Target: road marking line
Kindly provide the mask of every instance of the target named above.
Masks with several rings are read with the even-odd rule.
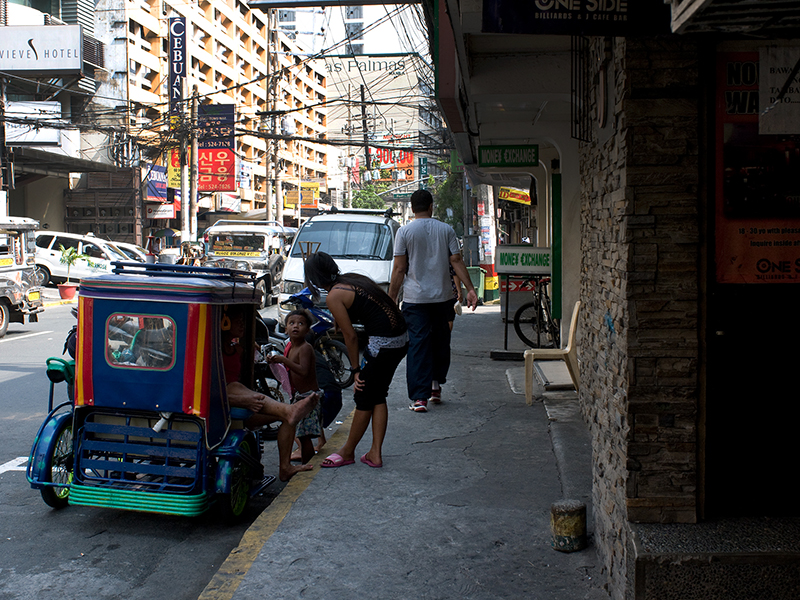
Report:
[[[0,340],[0,343],[5,343],[14,341],[24,339],[31,337],[53,333],[53,331],[44,331],[40,332],[27,334],[21,336],[9,338],[3,339],[5,340]]]
[[[0,474],[4,473],[8,471],[21,471],[23,472],[27,470],[27,467],[23,465],[28,462],[29,458],[27,455],[23,457],[19,457],[0,465]]]
[[[232,550],[228,557],[200,595],[197,600],[230,600],[233,596],[263,547],[302,494],[321,470],[320,464],[330,453],[319,453],[310,461],[315,467],[312,471],[302,472],[294,476],[274,500],[257,518],[244,534],[238,547]],[[347,439],[355,412],[355,408],[326,443],[330,448],[340,448]]]

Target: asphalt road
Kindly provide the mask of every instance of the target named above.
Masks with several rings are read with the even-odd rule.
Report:
[[[44,504],[38,491],[30,489],[24,470],[34,437],[47,412],[49,383],[45,374],[45,358],[60,355],[66,335],[74,322],[69,305],[48,307],[36,324],[11,324],[8,335],[0,341],[0,600],[85,598],[97,599],[194,599],[198,596],[251,523],[284,486],[278,483],[272,485],[263,497],[254,499],[244,520],[235,526],[223,525],[213,512],[193,519],[71,506],[56,512]],[[268,472],[277,471],[277,455],[273,443],[268,442],[263,460]],[[56,399],[66,399],[66,389],[62,383]]]

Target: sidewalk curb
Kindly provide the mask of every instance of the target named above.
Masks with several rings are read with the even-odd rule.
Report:
[[[331,452],[320,452],[309,462],[315,466],[312,471],[299,473],[292,478],[269,505],[256,519],[244,534],[238,546],[234,548],[199,596],[197,600],[228,600],[232,598],[265,544],[281,523],[292,507],[320,471],[322,461],[342,446],[347,439],[355,412],[355,406],[351,412],[328,440],[326,446],[331,448]]]

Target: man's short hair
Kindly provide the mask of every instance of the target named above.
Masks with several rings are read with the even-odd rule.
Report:
[[[430,192],[426,189],[421,189],[414,192],[411,197],[410,200],[412,212],[416,213],[425,211],[433,204],[433,198]]]

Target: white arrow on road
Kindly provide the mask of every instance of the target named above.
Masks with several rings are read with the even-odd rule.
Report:
[[[26,471],[26,465],[24,464],[28,462],[29,457],[25,456],[26,457],[19,457],[0,465],[0,474],[4,473],[8,471]]]

